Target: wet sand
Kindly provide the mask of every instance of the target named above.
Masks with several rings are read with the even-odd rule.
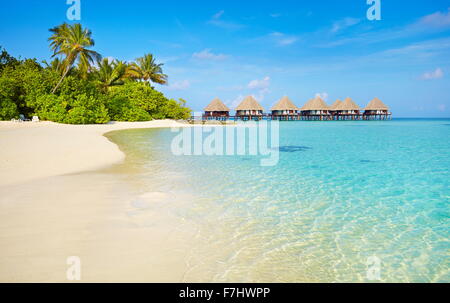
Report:
[[[181,282],[187,266],[184,256],[195,231],[160,209],[177,198],[151,192],[139,197],[133,196],[134,192],[119,175],[108,172],[108,168],[124,159],[124,155],[117,146],[102,135],[108,131],[130,128],[172,127],[187,125],[167,120],[138,123],[119,123],[107,125],[85,125],[81,126],[65,125],[46,122],[36,123],[20,123],[0,122],[0,242],[0,282],[67,282],[67,257],[76,256],[81,259],[81,282]],[[133,203],[133,199],[139,199],[139,203]],[[139,212],[144,207],[147,211]]]

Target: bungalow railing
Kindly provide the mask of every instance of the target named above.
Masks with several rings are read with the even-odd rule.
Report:
[[[253,121],[268,120],[291,121],[347,121],[370,120],[392,120],[392,112],[380,113],[366,113],[362,112],[358,113],[341,113],[329,112],[331,113],[315,114],[307,114],[303,113],[291,114],[278,114],[274,115],[269,113],[265,113],[260,115],[204,115],[191,116],[189,120],[190,122],[199,121]]]

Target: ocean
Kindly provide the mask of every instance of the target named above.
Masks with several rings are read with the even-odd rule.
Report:
[[[107,137],[118,145],[126,153],[126,160],[110,169],[132,188],[129,205],[137,212],[130,212],[130,216],[156,210],[162,216],[169,215],[179,223],[175,230],[188,225],[194,231],[187,247],[183,246],[187,268],[182,280],[192,282],[450,282],[450,119],[395,119],[391,121],[279,122],[279,159],[274,166],[261,166],[261,155],[178,155],[173,152],[173,142],[177,134],[169,129],[135,129],[109,133]],[[143,227],[153,224],[149,219],[139,221]]]

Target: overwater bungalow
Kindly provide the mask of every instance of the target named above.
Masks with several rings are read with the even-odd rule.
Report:
[[[374,98],[373,100],[369,102],[369,103],[364,110],[363,119],[366,120],[387,120],[391,119],[391,113],[389,112],[389,108],[379,99],[378,98]]]
[[[336,120],[337,115],[337,111],[338,107],[342,104],[342,101],[338,99],[339,100],[337,100],[329,107],[329,111],[331,115],[333,120]]]
[[[262,120],[263,116],[264,109],[252,96],[248,96],[240,103],[236,109],[236,119],[247,120]]]
[[[303,120],[331,120],[330,109],[329,107],[322,98],[318,97],[315,98],[310,100],[301,108],[301,112],[300,119]]]
[[[203,116],[204,121],[205,120],[226,120],[229,118],[229,114],[230,110],[219,98],[216,98],[212,100],[212,101],[204,110],[205,112]]]
[[[304,106],[299,109],[287,96],[282,97],[270,110],[270,113],[264,114],[264,108],[251,96],[247,96],[237,107],[235,116],[230,116],[230,109],[217,97],[205,108],[201,118],[204,122],[208,120],[214,120],[225,121],[230,119],[235,121],[240,120],[254,120],[258,121],[264,119],[292,121],[303,120],[322,121],[339,120],[388,120],[392,119],[392,114],[387,106],[379,99],[375,98],[362,110],[351,98],[347,98],[343,101],[337,100],[330,106],[322,99],[319,97],[309,100]],[[196,121],[199,117],[193,116],[189,121]]]
[[[299,113],[300,109],[286,96],[285,96],[279,100],[271,109],[271,116],[272,120],[298,120],[299,116]]]
[[[361,112],[360,114],[361,109],[352,99],[348,97],[341,104],[337,106],[336,111],[335,119],[338,120],[361,120],[362,118]]]

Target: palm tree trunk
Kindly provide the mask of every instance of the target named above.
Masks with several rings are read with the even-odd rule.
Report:
[[[70,70],[71,66],[69,65],[68,65],[64,73],[59,81],[55,87],[52,91],[52,94],[54,94],[59,87],[62,83],[62,82],[67,75]]]

